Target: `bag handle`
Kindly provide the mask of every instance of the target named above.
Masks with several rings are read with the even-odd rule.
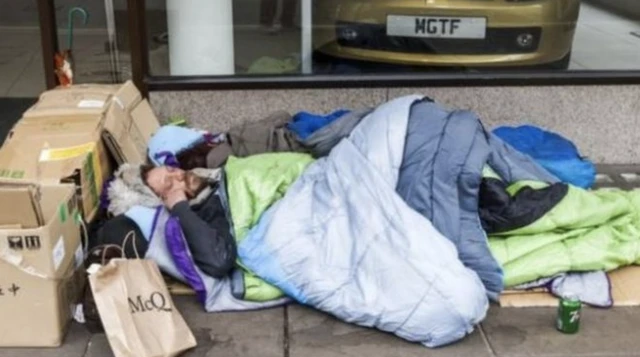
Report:
[[[107,252],[109,248],[115,248],[121,251],[121,256],[125,257],[124,256],[124,252],[121,246],[120,246],[113,244],[105,244],[107,245],[102,245],[95,248],[93,249],[103,248],[103,250],[101,260],[101,265],[103,266],[105,265],[106,253]]]
[[[126,235],[121,246],[114,244],[105,244],[95,247],[88,252],[86,256],[88,256],[92,253],[99,249],[103,249],[101,260],[101,265],[105,265],[106,255],[108,249],[113,248],[118,249],[121,254],[121,258],[126,259],[125,248],[127,243],[132,239],[133,248],[136,258],[140,260],[140,255],[135,244],[136,236],[135,231],[131,230]]]
[[[124,249],[127,243],[131,238],[133,250],[137,259],[141,259],[135,243],[136,239],[136,234],[134,230],[132,230],[128,232],[128,233],[125,237],[122,244],[121,250],[122,254],[122,258],[126,258]]]
[[[89,251],[89,237],[87,225],[82,216],[78,213],[76,217],[76,221],[81,228],[84,236],[83,241],[84,245],[83,250],[84,255],[82,260],[86,260],[91,254],[100,249],[104,249],[101,259],[101,265],[104,265],[104,263],[106,252],[109,248],[116,248],[122,251],[122,249],[119,245],[111,244],[100,245],[93,248]]]
[[[89,253],[89,238],[88,229],[86,223],[85,223],[83,218],[79,215],[78,214],[77,221],[77,222],[80,226],[82,230],[83,238],[83,251],[84,257],[83,255],[83,260],[87,258]]]

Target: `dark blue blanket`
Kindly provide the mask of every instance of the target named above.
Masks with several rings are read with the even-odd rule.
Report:
[[[499,127],[492,132],[519,151],[530,156],[542,166],[557,177],[562,181],[586,189],[591,188],[595,181],[596,171],[595,165],[590,161],[581,156],[576,146],[569,140],[558,134],[530,125],[525,125],[517,127]]]
[[[331,123],[349,112],[348,110],[337,110],[327,115],[319,115],[306,112],[298,112],[287,125],[287,128],[296,134],[302,140],[306,139],[317,130]]]

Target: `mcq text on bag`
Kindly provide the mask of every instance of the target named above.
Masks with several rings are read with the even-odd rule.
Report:
[[[135,300],[129,297],[128,300],[129,306],[132,314],[152,311],[163,312],[171,312],[172,309],[168,302],[166,297],[162,293],[158,292],[153,292],[147,299],[143,299],[142,295],[138,295]]]

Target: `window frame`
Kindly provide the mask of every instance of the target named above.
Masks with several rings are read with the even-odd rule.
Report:
[[[508,71],[477,73],[436,73],[376,74],[342,75],[293,75],[271,76],[245,75],[223,76],[153,76],[150,71],[146,19],[146,0],[127,0],[128,26],[132,66],[132,80],[147,97],[149,91],[225,90],[349,88],[371,87],[378,88],[405,87],[449,87],[536,86],[591,85],[640,85],[640,70],[578,70],[566,71],[538,70],[529,72],[521,71]],[[55,36],[47,35],[55,32],[54,0],[38,0],[40,13],[43,53],[47,86],[50,87],[55,80],[52,61],[46,60],[53,57],[53,52],[48,58],[48,53],[57,50],[57,43],[53,42]]]

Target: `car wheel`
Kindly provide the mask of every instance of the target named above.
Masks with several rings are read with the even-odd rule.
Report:
[[[558,70],[566,70],[569,68],[571,60],[571,56],[572,52],[570,50],[569,53],[559,60],[548,64],[545,67],[549,69]]]

